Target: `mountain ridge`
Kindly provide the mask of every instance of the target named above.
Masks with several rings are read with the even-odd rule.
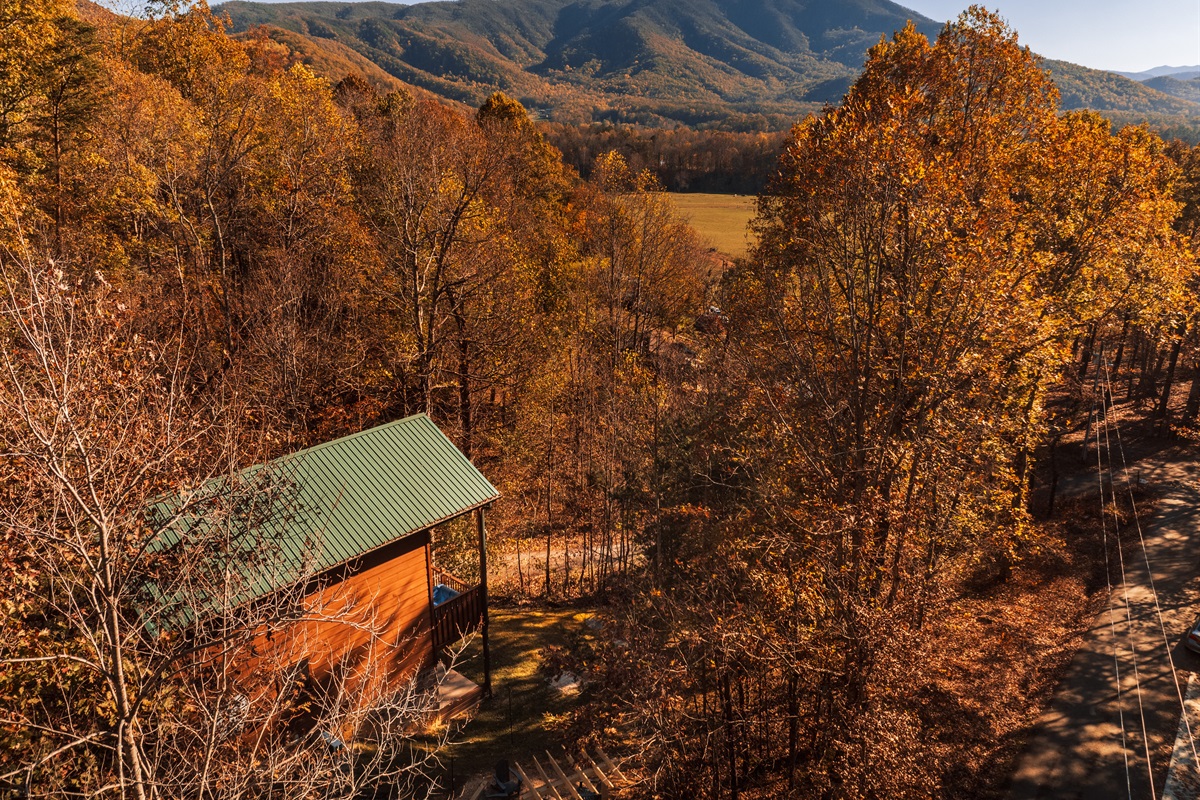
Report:
[[[1142,82],[1161,77],[1178,77],[1182,74],[1195,74],[1200,73],[1200,65],[1186,66],[1176,66],[1162,65],[1150,69],[1138,72],[1131,72],[1115,70],[1111,70],[1113,73]]]
[[[396,79],[454,101],[478,106],[491,92],[501,90],[521,100],[537,118],[574,123],[605,121],[659,125],[719,126],[746,130],[781,129],[802,115],[838,101],[857,76],[869,48],[910,21],[925,35],[934,38],[944,25],[888,0],[848,0],[835,4],[790,0],[459,0],[413,4],[313,2],[265,3],[231,0],[216,8],[229,16],[236,32],[266,25],[265,31],[284,30],[317,43],[334,41],[362,56]],[[1063,106],[1177,115],[1200,114],[1200,106],[1188,97],[1174,97],[1124,77],[1063,62],[1045,61],[1063,96]]]

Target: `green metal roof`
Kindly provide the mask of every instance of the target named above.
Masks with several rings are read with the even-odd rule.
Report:
[[[323,539],[326,556],[320,569],[335,566],[402,537],[425,529],[496,500],[500,494],[427,416],[420,414],[294,453],[281,460],[281,472],[296,485],[302,505],[323,510]]]
[[[419,414],[307,449],[243,471],[237,478],[213,482],[194,494],[160,501],[149,510],[161,532],[152,550],[162,552],[192,543],[213,551],[209,564],[214,575],[232,564],[238,579],[233,598],[240,604],[334,568],[389,543],[493,502],[500,494],[425,414]],[[188,624],[203,612],[194,607],[171,612],[176,624]]]

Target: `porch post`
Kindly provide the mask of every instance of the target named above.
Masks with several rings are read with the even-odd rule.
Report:
[[[487,584],[488,582],[486,540],[485,507],[480,507],[477,511],[477,521],[480,568],[480,586],[482,610],[482,642],[484,665],[484,673],[485,689],[488,696],[492,694],[489,641],[489,617]]]
[[[435,644],[437,637],[437,618],[436,609],[433,602],[433,594],[434,582],[432,570],[431,541],[424,546],[426,561],[426,582],[428,597],[430,643],[431,647],[426,657],[426,666],[431,666],[437,662],[439,654]]]

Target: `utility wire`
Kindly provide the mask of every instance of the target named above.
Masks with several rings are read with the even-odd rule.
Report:
[[[1143,529],[1140,523],[1140,515],[1129,474],[1129,470],[1119,426],[1114,426],[1125,486],[1128,493],[1134,522],[1138,535],[1148,579],[1155,605],[1156,614],[1165,649],[1174,687],[1180,703],[1182,717],[1194,760],[1193,763],[1200,764],[1200,759],[1187,711],[1172,653],[1170,642],[1162,612],[1159,598],[1150,565]],[[1112,392],[1111,374],[1107,362],[1104,364],[1107,396],[1111,404]],[[1110,458],[1109,467],[1110,487],[1115,496],[1115,484],[1113,477],[1111,455],[1111,446],[1108,447]],[[1109,430],[1106,415],[1105,434],[1107,443]]]
[[[1126,637],[1132,658],[1133,672],[1143,745],[1148,773],[1151,800],[1156,800],[1152,761],[1140,681],[1137,650],[1133,635],[1134,631],[1129,590],[1117,517],[1114,512],[1114,534],[1126,611]],[[1104,521],[1105,511],[1104,474],[1100,433],[1100,422],[1098,418],[1096,437],[1096,452],[1101,505],[1100,511],[1102,528],[1105,532],[1106,558],[1107,564],[1107,528]],[[1103,424],[1107,430],[1109,409],[1103,395],[1099,397],[1103,414]],[[1131,782],[1127,764],[1127,783]],[[1108,460],[1111,466],[1111,450]]]
[[[1124,716],[1124,705],[1118,647],[1119,639],[1116,629],[1115,612],[1113,605],[1113,592],[1104,505],[1104,487],[1102,473],[1098,473],[1100,493],[1100,516],[1106,568],[1106,591],[1109,611],[1110,631],[1113,640],[1114,680],[1117,695],[1119,719],[1121,732],[1121,750],[1124,761],[1128,800],[1132,800],[1132,785],[1127,732]],[[1091,415],[1095,416],[1096,404],[1094,399]],[[1099,463],[1099,447],[1097,447],[1097,458]]]

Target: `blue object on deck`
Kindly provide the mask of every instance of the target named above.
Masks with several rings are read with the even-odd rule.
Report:
[[[345,747],[344,743],[330,732],[320,729],[317,733],[318,738],[326,745],[330,753],[336,753]]]
[[[460,593],[447,585],[440,583],[433,588],[432,597],[434,607],[438,606],[458,596]]]

